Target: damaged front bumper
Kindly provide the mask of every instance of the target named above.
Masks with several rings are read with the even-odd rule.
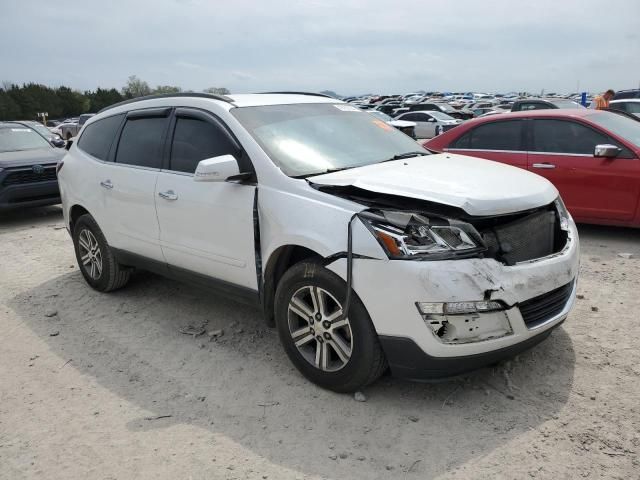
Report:
[[[566,245],[563,250],[550,256],[509,266],[490,258],[476,258],[423,262],[395,260],[353,259],[353,288],[367,308],[378,334],[393,373],[397,376],[418,380],[456,375],[514,355],[544,340],[552,330],[565,320],[574,302],[579,264],[579,243],[575,224],[571,221]],[[346,261],[340,259],[327,267],[346,279]]]

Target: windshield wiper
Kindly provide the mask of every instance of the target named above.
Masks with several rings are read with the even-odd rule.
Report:
[[[305,174],[294,176],[291,178],[304,179],[308,177],[333,173],[354,168],[361,166],[362,165],[355,165],[351,166],[339,167],[330,168],[320,172],[317,172]]]
[[[392,157],[381,161],[378,163],[381,163],[393,161],[403,159],[419,156],[424,156],[429,155],[429,153],[422,151],[413,151],[395,155]]]

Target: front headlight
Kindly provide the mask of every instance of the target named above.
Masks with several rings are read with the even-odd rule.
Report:
[[[560,228],[565,231],[569,231],[569,221],[571,217],[565,205],[560,196],[558,196],[554,203],[556,207],[559,218],[560,224]]]
[[[478,233],[472,225],[462,222],[441,218],[430,218],[423,215],[413,213],[381,211],[383,212],[364,212],[359,215],[382,246],[390,258],[395,259],[419,258],[424,259],[445,259],[473,255],[486,250],[486,246]]]

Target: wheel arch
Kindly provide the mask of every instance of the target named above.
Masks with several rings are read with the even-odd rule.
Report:
[[[82,215],[86,214],[90,214],[88,210],[82,206],[78,204],[74,204],[69,210],[69,225],[70,233],[73,234],[74,226],[76,222]]]
[[[300,245],[292,244],[286,244],[275,249],[268,258],[264,271],[263,305],[265,320],[268,326],[275,327],[275,319],[274,308],[275,292],[279,282],[283,275],[290,267],[303,260],[312,259],[322,260],[323,256],[311,249]]]

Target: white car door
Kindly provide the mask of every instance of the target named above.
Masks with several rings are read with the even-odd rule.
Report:
[[[257,291],[257,282],[255,258],[254,217],[255,185],[229,182],[196,182],[193,175],[199,161],[230,153],[238,158],[241,149],[220,120],[212,115],[199,110],[184,108],[177,108],[172,123],[172,141],[167,165],[158,175],[155,198],[160,230],[160,240],[163,252],[170,269],[176,274],[191,272]],[[251,168],[247,159],[241,158],[241,172]]]
[[[103,222],[107,237],[112,247],[158,261],[164,261],[159,243],[159,228],[155,204],[155,188],[162,161],[165,134],[168,126],[170,108],[139,110],[128,114],[112,157],[113,161],[102,163],[98,170],[98,181],[104,204]]]
[[[431,138],[435,136],[435,127],[437,123],[435,118],[434,118],[429,114],[425,112],[419,112],[414,114],[416,119],[415,122],[417,123],[416,134],[418,138]]]

